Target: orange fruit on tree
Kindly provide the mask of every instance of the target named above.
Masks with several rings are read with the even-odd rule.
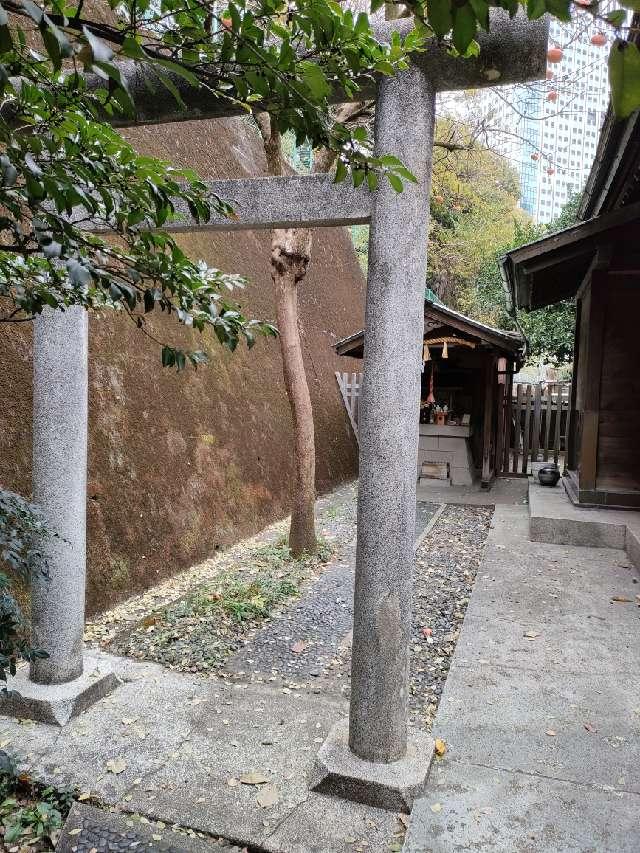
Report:
[[[549,62],[554,63],[558,63],[562,60],[563,54],[562,48],[558,47],[553,47],[548,50],[547,54],[547,58]]]
[[[600,32],[593,35],[591,39],[591,44],[595,46],[602,47],[607,43],[607,39],[605,35],[601,32]]]
[[[558,94],[554,89],[547,94],[547,101],[553,102],[557,101],[558,97]]]
[[[535,161],[539,160],[539,153],[535,152],[531,154],[531,158],[534,162]]]

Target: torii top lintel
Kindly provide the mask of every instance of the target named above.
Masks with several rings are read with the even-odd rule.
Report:
[[[434,41],[423,52],[414,55],[413,61],[423,68],[433,87],[440,92],[510,84],[540,79],[545,75],[549,19],[545,17],[530,22],[522,12],[511,18],[503,10],[493,9],[491,16],[491,31],[478,33],[479,56],[465,59],[453,57]],[[192,87],[177,75],[173,81],[179,90],[186,109],[182,109],[167,96],[163,86],[150,91],[143,69],[128,61],[121,64],[137,107],[136,117],[122,122],[126,124],[155,124],[186,120],[206,119],[241,114],[242,110],[206,92]],[[382,42],[388,42],[392,30],[406,32],[412,25],[408,19],[390,21],[373,21],[375,35]],[[362,81],[361,90],[352,98],[357,101],[375,99],[376,84],[368,79]],[[341,92],[335,95],[335,102],[345,102],[345,93]]]

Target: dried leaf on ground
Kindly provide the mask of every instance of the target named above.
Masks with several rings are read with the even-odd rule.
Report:
[[[280,799],[279,792],[276,786],[272,784],[265,784],[260,790],[256,798],[258,805],[262,808],[269,808],[278,803]]]
[[[119,774],[123,772],[127,769],[127,763],[124,759],[120,758],[111,759],[106,762],[106,768],[108,772],[115,774]]]
[[[246,773],[239,777],[239,781],[243,784],[250,785],[262,785],[270,782],[270,779],[261,772],[252,771]]]
[[[432,812],[436,813],[440,813],[442,810],[442,804],[440,803],[435,803],[431,805],[431,808]]]
[[[553,737],[557,736],[556,735],[556,731],[551,729],[548,729],[545,734],[548,736]]]
[[[583,724],[586,731],[591,733],[595,733],[597,732],[597,728],[592,724],[588,722]]]
[[[445,754],[447,750],[447,746],[445,742],[440,738],[436,738],[434,744],[435,754],[441,757]]]
[[[303,641],[297,641],[290,647],[290,651],[295,654],[299,654],[305,650],[307,644]]]
[[[631,603],[634,601],[630,598],[625,596],[613,596],[611,599],[612,602],[621,603]]]
[[[523,636],[528,639],[534,639],[540,636],[540,632],[532,631],[526,631]]]

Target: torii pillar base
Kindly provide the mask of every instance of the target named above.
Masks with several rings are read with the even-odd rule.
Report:
[[[310,788],[320,793],[332,795],[373,807],[397,812],[410,813],[414,802],[423,793],[434,752],[434,740],[425,732],[409,731],[406,756],[388,764],[368,761],[359,758],[350,750],[348,742],[348,719],[334,725],[318,753]]]
[[[64,726],[72,719],[109,694],[121,683],[106,661],[86,654],[83,661],[83,671],[80,676],[68,682],[57,684],[38,684],[30,679],[28,667],[20,667],[15,677],[9,680],[8,689],[0,694],[0,714],[21,719],[27,719],[58,726]]]

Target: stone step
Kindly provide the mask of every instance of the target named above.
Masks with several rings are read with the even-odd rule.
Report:
[[[225,839],[204,838],[194,837],[167,828],[161,829],[151,824],[144,824],[127,814],[110,812],[91,806],[76,802],[71,808],[55,849],[56,853],[123,853],[138,851],[156,853],[216,853],[220,851],[227,853],[240,853],[241,849]]]

